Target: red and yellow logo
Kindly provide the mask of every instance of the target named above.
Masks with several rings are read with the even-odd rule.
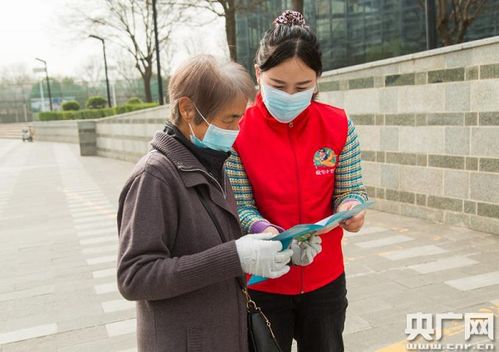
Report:
[[[314,155],[314,160],[313,160],[317,175],[323,175],[330,174],[334,173],[336,166],[336,156],[334,152],[331,148],[323,147],[317,151]]]

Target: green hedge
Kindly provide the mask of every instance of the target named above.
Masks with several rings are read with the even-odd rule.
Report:
[[[143,102],[140,98],[136,97],[131,97],[126,103],[126,105],[139,104],[143,104]]]
[[[140,104],[127,104],[122,106],[118,106],[110,108],[94,109],[87,109],[76,111],[62,111],[40,112],[38,115],[40,121],[61,120],[71,120],[90,119],[94,119],[106,117],[129,112],[145,109],[157,106],[159,105],[156,103],[144,103]]]
[[[120,114],[144,109],[158,106],[158,103],[143,103],[141,104],[127,104],[120,106],[115,107],[114,109],[116,109],[116,114]]]
[[[80,110],[80,105],[77,101],[73,100],[69,100],[71,101],[66,101],[62,103],[62,110],[65,111],[76,111]]]
[[[101,109],[105,108],[107,104],[107,100],[103,97],[99,96],[91,96],[93,97],[89,97],[86,103],[86,108],[89,109]]]

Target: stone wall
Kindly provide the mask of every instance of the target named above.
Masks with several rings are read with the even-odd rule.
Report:
[[[377,201],[376,209],[499,234],[499,37],[478,41],[326,72],[320,82],[320,99],[336,106],[343,107],[356,125],[361,141],[364,177],[370,197]],[[168,115],[166,106],[142,111],[83,123],[74,121],[34,123],[39,139],[65,142],[80,143],[82,155],[95,154],[134,162],[150,149],[148,144],[154,132],[161,129]]]
[[[493,233],[499,233],[499,37],[473,42],[337,70],[325,73],[320,84],[320,99],[336,106],[343,107],[356,125],[360,137],[365,181],[371,197],[376,199],[378,209],[399,214],[418,217]]]
[[[31,123],[35,130],[35,139],[41,141],[48,141],[79,144],[81,156],[96,155],[130,161],[137,161],[149,148],[148,143],[155,131],[162,129],[168,115],[168,106],[162,106],[154,108],[127,113],[122,115],[99,119],[59,121],[50,121],[44,122],[38,121]]]
[[[98,120],[96,124],[96,145],[97,155],[135,162],[150,149],[149,143],[154,133],[163,128],[169,114],[168,107],[164,106],[126,114],[119,117],[114,117]]]
[[[35,121],[31,123],[35,131],[35,140],[42,141],[49,141],[67,143],[71,143],[75,144],[79,143],[78,128],[78,121],[74,120],[69,121],[49,121],[43,122],[39,121]]]

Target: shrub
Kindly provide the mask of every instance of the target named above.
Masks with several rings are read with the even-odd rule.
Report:
[[[103,97],[99,96],[91,96],[93,97],[89,97],[86,103],[86,107],[89,109],[100,109],[105,108],[107,104],[107,100]]]
[[[110,107],[112,108],[108,108],[102,109],[102,117],[107,117],[111,116],[116,115],[116,112],[114,107]]]
[[[84,109],[86,110],[82,110],[80,115],[75,118],[80,119],[90,119],[99,118],[103,116],[102,114],[102,110],[104,109]]]
[[[158,103],[153,102],[151,103],[133,104],[125,104],[126,112],[138,111],[139,110],[155,107],[158,106]]]
[[[62,120],[74,120],[76,115],[79,113],[72,111],[65,111],[61,113],[62,115]]]
[[[159,105],[156,103],[142,103],[140,104],[128,104],[111,108],[93,109],[86,109],[75,111],[63,111],[41,112],[38,115],[40,121],[59,120],[68,120],[91,119],[96,119],[115,115],[149,108],[154,107]]]
[[[130,97],[126,103],[126,105],[130,105],[143,104],[143,102],[140,98],[136,97],[131,97],[131,99]]]
[[[62,119],[62,113],[60,112],[48,111],[50,112],[40,112],[38,115],[39,120],[42,121],[58,120]]]
[[[128,104],[120,106],[115,107],[116,113],[119,114],[145,109],[158,106],[158,103],[153,102],[151,103],[132,104]]]
[[[73,100],[71,100],[63,103],[62,106],[63,111],[76,111],[80,110],[80,105],[77,101]]]

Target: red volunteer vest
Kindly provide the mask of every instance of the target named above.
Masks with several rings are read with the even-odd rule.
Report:
[[[256,205],[263,217],[272,223],[287,229],[299,224],[316,222],[333,214],[333,194],[335,182],[335,169],[347,138],[348,124],[346,115],[343,110],[315,101],[291,123],[284,124],[277,121],[269,114],[259,94],[255,104],[247,110],[240,124],[240,133],[234,146],[240,157],[252,187]],[[340,276],[344,271],[341,243],[344,231],[339,227],[322,236],[322,252],[316,256],[312,264],[304,267],[292,265],[289,273],[277,279],[271,279],[249,287],[255,290],[271,293],[288,294],[292,295],[313,291],[324,286]]]

